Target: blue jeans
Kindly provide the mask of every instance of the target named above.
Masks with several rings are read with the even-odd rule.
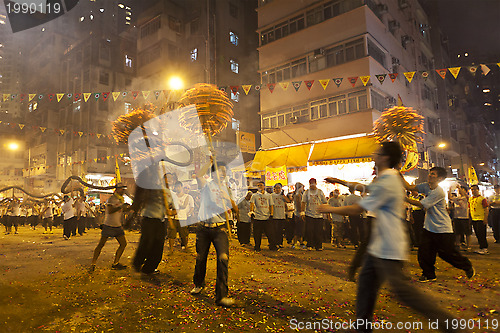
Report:
[[[448,324],[452,322],[453,318],[450,314],[436,306],[437,302],[414,287],[408,278],[404,275],[403,268],[403,261],[399,260],[392,260],[377,258],[368,254],[365,257],[364,265],[360,273],[357,293],[356,312],[356,316],[358,320],[362,319],[365,322],[373,322],[373,314],[378,292],[382,284],[386,279],[389,283],[390,289],[401,303],[412,308],[433,321],[439,320],[439,329],[445,332],[457,332],[450,328],[446,329],[445,320],[448,320]],[[372,332],[370,325],[360,325],[356,328],[358,332]]]
[[[195,269],[193,280],[196,287],[205,287],[205,282],[207,259],[210,247],[213,242],[215,248],[217,257],[216,293],[216,302],[219,302],[222,298],[227,297],[228,291],[228,272],[229,250],[228,232],[226,227],[222,226],[211,228],[200,225],[196,233],[196,251],[197,253]]]

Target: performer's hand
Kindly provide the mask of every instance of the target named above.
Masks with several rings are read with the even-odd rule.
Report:
[[[323,180],[325,180],[325,182],[329,183],[334,184],[338,182],[338,179],[336,178],[331,177],[327,177]]]
[[[332,208],[332,206],[328,204],[321,204],[323,205],[319,205],[317,209],[319,211],[317,212],[325,213],[329,213],[331,208]]]

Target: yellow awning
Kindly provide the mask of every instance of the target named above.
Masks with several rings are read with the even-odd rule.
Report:
[[[255,156],[250,170],[253,171],[265,170],[265,166],[276,167],[286,165],[287,168],[307,167],[307,161],[310,151],[311,144],[305,144],[302,145],[263,151],[258,151]]]
[[[346,163],[368,162],[372,160],[371,155],[378,147],[376,142],[373,136],[367,136],[363,137],[342,140],[319,143],[315,144],[309,160],[310,165]]]

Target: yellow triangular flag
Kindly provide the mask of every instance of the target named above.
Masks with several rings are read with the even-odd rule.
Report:
[[[252,85],[244,85],[240,86],[242,87],[246,95],[248,95],[249,90],[250,92],[251,86]]]
[[[110,156],[107,156],[108,161],[110,158]]]
[[[360,76],[360,78],[364,86],[366,86],[370,78],[370,76]]]
[[[31,101],[36,95],[37,94],[29,94],[29,101]]]
[[[148,95],[149,97],[150,91],[142,91],[142,92],[144,99],[147,99]]]
[[[8,100],[10,98],[10,94],[3,94],[3,100],[4,102]]]
[[[500,63],[498,63],[497,64],[500,68]]]
[[[115,162],[115,171],[116,183],[120,183],[121,181],[121,176],[119,167],[118,163],[118,159],[116,159]]]
[[[94,162],[97,162],[97,158],[94,158]]]
[[[320,79],[319,81],[324,90],[326,90],[327,87],[329,83],[330,79]]]
[[[112,95],[115,102],[116,100],[121,94],[121,92],[112,92]]]
[[[65,94],[63,93],[59,93],[55,95],[57,95],[57,101],[60,102],[60,101]]]
[[[43,133],[46,129],[46,127],[40,127],[40,128],[42,132]]]
[[[81,137],[83,134],[83,132],[78,132],[79,136]]]
[[[100,138],[101,135],[103,135],[98,133],[96,134],[97,138]]]
[[[18,124],[21,130],[23,129],[25,125],[23,124]]]
[[[455,79],[456,79],[460,71],[461,67],[454,67],[452,68],[448,68],[448,69]]]
[[[84,101],[87,102],[92,93],[83,93],[84,97]]]
[[[416,72],[414,71],[412,72],[405,72],[403,73],[406,78],[409,82],[410,84]]]
[[[64,134],[65,130],[59,130],[62,136]]]
[[[279,83],[281,87],[284,91],[286,91],[289,85],[289,82],[281,82]]]

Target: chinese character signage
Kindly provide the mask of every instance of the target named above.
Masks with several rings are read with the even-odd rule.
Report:
[[[255,134],[240,131],[238,134],[238,141],[240,148],[241,152],[254,153],[255,153]]]
[[[281,183],[284,187],[288,185],[287,171],[286,166],[282,166],[277,168],[266,167],[265,176],[265,185],[268,186],[273,186],[277,183]]]

